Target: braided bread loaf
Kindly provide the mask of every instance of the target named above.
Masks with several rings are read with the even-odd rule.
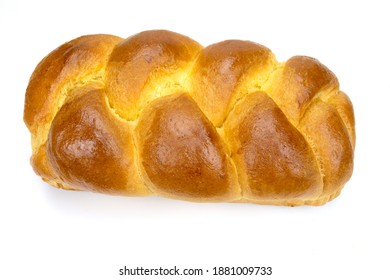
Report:
[[[80,37],[62,45],[43,59],[32,74],[26,93],[24,120],[32,135],[32,167],[48,183],[63,189],[86,190],[104,193],[136,196],[155,195],[200,202],[238,201],[280,205],[321,205],[336,197],[352,174],[355,139],[353,108],[349,98],[339,90],[338,80],[330,70],[313,58],[296,56],[283,63],[278,63],[270,50],[264,46],[247,41],[230,40],[203,47],[188,37],[168,31],[156,30],[139,33],[126,39],[108,35],[92,35]]]

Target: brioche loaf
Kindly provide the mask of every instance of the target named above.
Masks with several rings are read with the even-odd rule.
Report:
[[[30,78],[25,97],[24,120],[32,135],[32,152],[31,163],[36,173],[51,185],[65,189],[89,191],[118,195],[141,196],[155,195],[198,202],[248,202],[279,205],[321,205],[336,197],[352,174],[355,137],[353,107],[347,95],[340,90],[336,76],[316,59],[298,55],[280,64],[268,48],[250,41],[230,40],[217,43],[204,48],[197,42],[185,36],[165,30],[153,30],[140,33],[125,39],[110,35],[93,35],[83,36],[66,43],[53,51],[40,62]]]

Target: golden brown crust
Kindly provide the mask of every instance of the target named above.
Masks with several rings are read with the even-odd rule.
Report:
[[[230,201],[280,205],[321,205],[337,197],[352,173],[355,142],[355,122],[352,104],[347,95],[340,90],[336,76],[316,59],[302,56],[293,57],[284,63],[278,63],[270,50],[264,46],[247,41],[229,40],[204,47],[188,37],[166,30],[153,30],[140,33],[125,39],[109,35],[90,35],[77,38],[59,47],[41,61],[32,75],[26,92],[24,120],[31,133],[33,153],[31,163],[36,173],[50,184],[63,189],[89,190],[103,193],[127,195],[157,195],[193,201]]]
[[[328,97],[327,102],[328,104],[333,106],[337,111],[340,117],[344,123],[348,132],[352,146],[354,149],[355,147],[356,138],[355,125],[355,121],[353,107],[352,103],[348,96],[343,92],[342,91],[338,91]]]
[[[51,121],[51,117],[56,113],[54,105],[58,104],[58,100],[62,97],[59,92],[66,82],[78,83],[82,79],[89,74],[95,73],[99,75],[98,71],[105,66],[107,58],[111,53],[113,48],[121,39],[118,37],[110,35],[88,35],[80,37],[62,45],[47,56],[38,64],[30,79],[26,92],[24,114],[24,121],[31,131],[35,131],[37,126],[39,126],[43,123]],[[97,80],[103,77],[92,77]]]
[[[198,43],[187,37],[173,32],[162,30],[153,30],[139,33],[124,40],[115,47],[108,62],[107,69],[107,76],[106,80],[108,97],[110,103],[122,117],[131,120],[137,118],[140,111],[148,102],[159,96],[165,95],[173,93],[170,89],[177,90],[180,86],[180,80],[186,78],[186,71],[192,64],[194,58],[202,47]]]
[[[284,67],[280,68],[274,73],[273,78],[264,89],[265,92],[270,95],[286,115],[292,124],[296,126],[308,107],[315,98],[321,95],[326,94],[338,89],[338,81],[335,75],[327,68],[317,60],[313,58],[302,56],[296,56],[289,59],[284,65]]]
[[[204,115],[196,104],[188,94],[179,93],[158,99],[147,107],[140,118],[136,131],[139,144],[139,157],[146,176],[150,180],[153,191],[166,196],[191,200],[200,200],[227,201],[239,198],[239,190],[236,184],[234,168],[231,166],[220,138],[215,128]]]
[[[35,172],[36,173],[43,178],[47,180],[56,181],[54,180],[59,180],[48,161],[46,150],[46,143],[42,144],[32,156],[31,159],[31,164]]]
[[[259,88],[262,83],[266,80],[269,74],[275,66],[276,62],[273,55],[269,49],[261,45],[247,41],[231,40],[227,40],[207,47],[202,50],[197,59],[190,76],[190,92],[197,104],[215,126],[220,128],[228,113],[238,99],[242,98],[245,94]]]
[[[80,94],[75,93],[76,97],[62,106],[52,123],[47,144],[47,153],[49,161],[54,170],[61,180],[77,189],[116,194],[125,194],[140,195],[147,192],[145,188],[140,187],[141,180],[135,166],[135,158],[130,126],[126,123],[119,120],[110,112],[106,104],[102,90],[92,89],[88,92]]]
[[[331,105],[319,100],[309,108],[301,122],[299,128],[311,144],[316,153],[323,174],[324,190],[319,199],[325,196],[331,195],[339,191],[342,186],[348,181],[352,174],[353,166],[353,147],[349,138],[348,131],[336,110]]]
[[[243,189],[243,197],[256,201],[297,201],[317,198],[322,193],[322,179],[313,152],[304,138],[295,127],[291,125],[279,107],[264,92],[256,92],[248,95],[236,107],[224,125],[228,141],[232,146],[233,157],[239,173],[241,185]]]

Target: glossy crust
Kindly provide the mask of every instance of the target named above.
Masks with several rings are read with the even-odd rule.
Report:
[[[188,37],[166,30],[153,30],[139,33],[124,40],[110,35],[92,35],[80,37],[57,48],[40,62],[32,75],[26,92],[24,120],[31,133],[33,154],[31,160],[34,171],[50,184],[61,188],[124,195],[155,195],[200,202],[248,202],[279,205],[321,205],[336,197],[352,175],[355,140],[354,115],[351,101],[339,88],[337,77],[316,59],[297,55],[280,64],[268,48],[248,41],[230,40],[204,47]]]
[[[144,186],[135,166],[135,153],[131,130],[131,126],[113,115],[106,104],[105,96],[102,90],[92,88],[87,91],[73,93],[74,97],[61,107],[52,123],[46,148],[48,160],[54,171],[66,184],[78,186],[80,189],[113,194],[131,194],[135,195],[149,193]]]
[[[219,201],[234,200],[240,193],[237,183],[235,169],[215,128],[205,116],[189,95],[185,93],[178,93],[169,96],[157,99],[145,109],[140,118],[136,131],[139,150],[140,168],[149,180],[149,187],[156,193],[170,197],[192,200]]]
[[[314,153],[302,135],[289,121],[272,99],[262,92],[256,92],[246,95],[244,100],[236,106],[224,125],[228,136],[228,141],[231,145],[232,152],[240,177],[240,184],[243,190],[243,198],[253,201],[259,201],[271,204],[296,204],[303,200],[315,199],[322,193],[323,189],[321,174]]]

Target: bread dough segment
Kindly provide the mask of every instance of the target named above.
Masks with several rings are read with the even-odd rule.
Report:
[[[173,32],[162,30],[154,30],[139,33],[124,40],[115,47],[108,62],[107,69],[106,82],[108,99],[112,108],[116,109],[118,115],[127,120],[136,120],[146,104],[158,97],[174,93],[178,90],[182,90],[184,82],[193,63],[195,57],[201,49],[201,45],[186,36]]]
[[[353,168],[353,147],[350,141],[348,131],[338,113],[337,110],[330,105],[318,99],[307,111],[299,126],[299,130],[310,140],[311,144],[316,151],[323,175],[324,185],[324,190],[319,200],[325,197],[330,197],[338,192],[351,177]]]
[[[73,186],[77,189],[114,194],[131,195],[144,195],[149,193],[144,186],[135,165],[134,144],[132,143],[131,128],[128,124],[116,118],[106,105],[104,94],[102,90],[95,89],[82,94],[78,94],[62,107],[53,121],[47,144],[47,153],[48,159],[57,176],[66,183]]]
[[[197,58],[190,75],[188,88],[191,95],[198,105],[215,127],[221,127],[229,112],[237,101],[248,93],[259,90],[261,86],[267,79],[269,75],[277,64],[273,54],[269,49],[259,44],[247,41],[233,40],[229,40],[211,45],[203,49]]]
[[[228,157],[222,142],[215,128],[207,119],[189,95],[184,93],[179,93],[160,98],[151,103],[143,112],[139,120],[136,130],[138,144],[140,165],[144,175],[149,181],[148,187],[159,195],[195,201],[229,201],[239,199],[240,191],[238,186],[234,168]]]
[[[299,132],[287,119],[277,105],[264,92],[256,92],[248,95],[238,104],[225,123],[224,127],[228,141],[231,145],[232,154],[239,173],[240,183],[243,189],[243,197],[254,202],[276,204],[281,202],[293,205],[302,204],[304,200],[317,198],[322,192],[322,181],[320,171],[313,153],[303,136]]]
[[[315,99],[338,90],[339,85],[336,76],[326,67],[317,60],[313,58],[304,56],[294,56],[285,62],[284,66],[273,73],[272,77],[262,89],[265,92],[271,97],[284,113],[291,123],[296,127],[309,106]]]
[[[46,142],[51,123],[59,109],[71,96],[71,92],[76,88],[81,87],[91,82],[102,82],[105,71],[104,70],[105,66],[114,46],[123,39],[112,35],[99,34],[82,36],[66,43],[54,50],[38,64],[31,77],[26,91],[26,95],[24,113],[24,120],[29,129],[32,133],[32,145],[34,151]]]

